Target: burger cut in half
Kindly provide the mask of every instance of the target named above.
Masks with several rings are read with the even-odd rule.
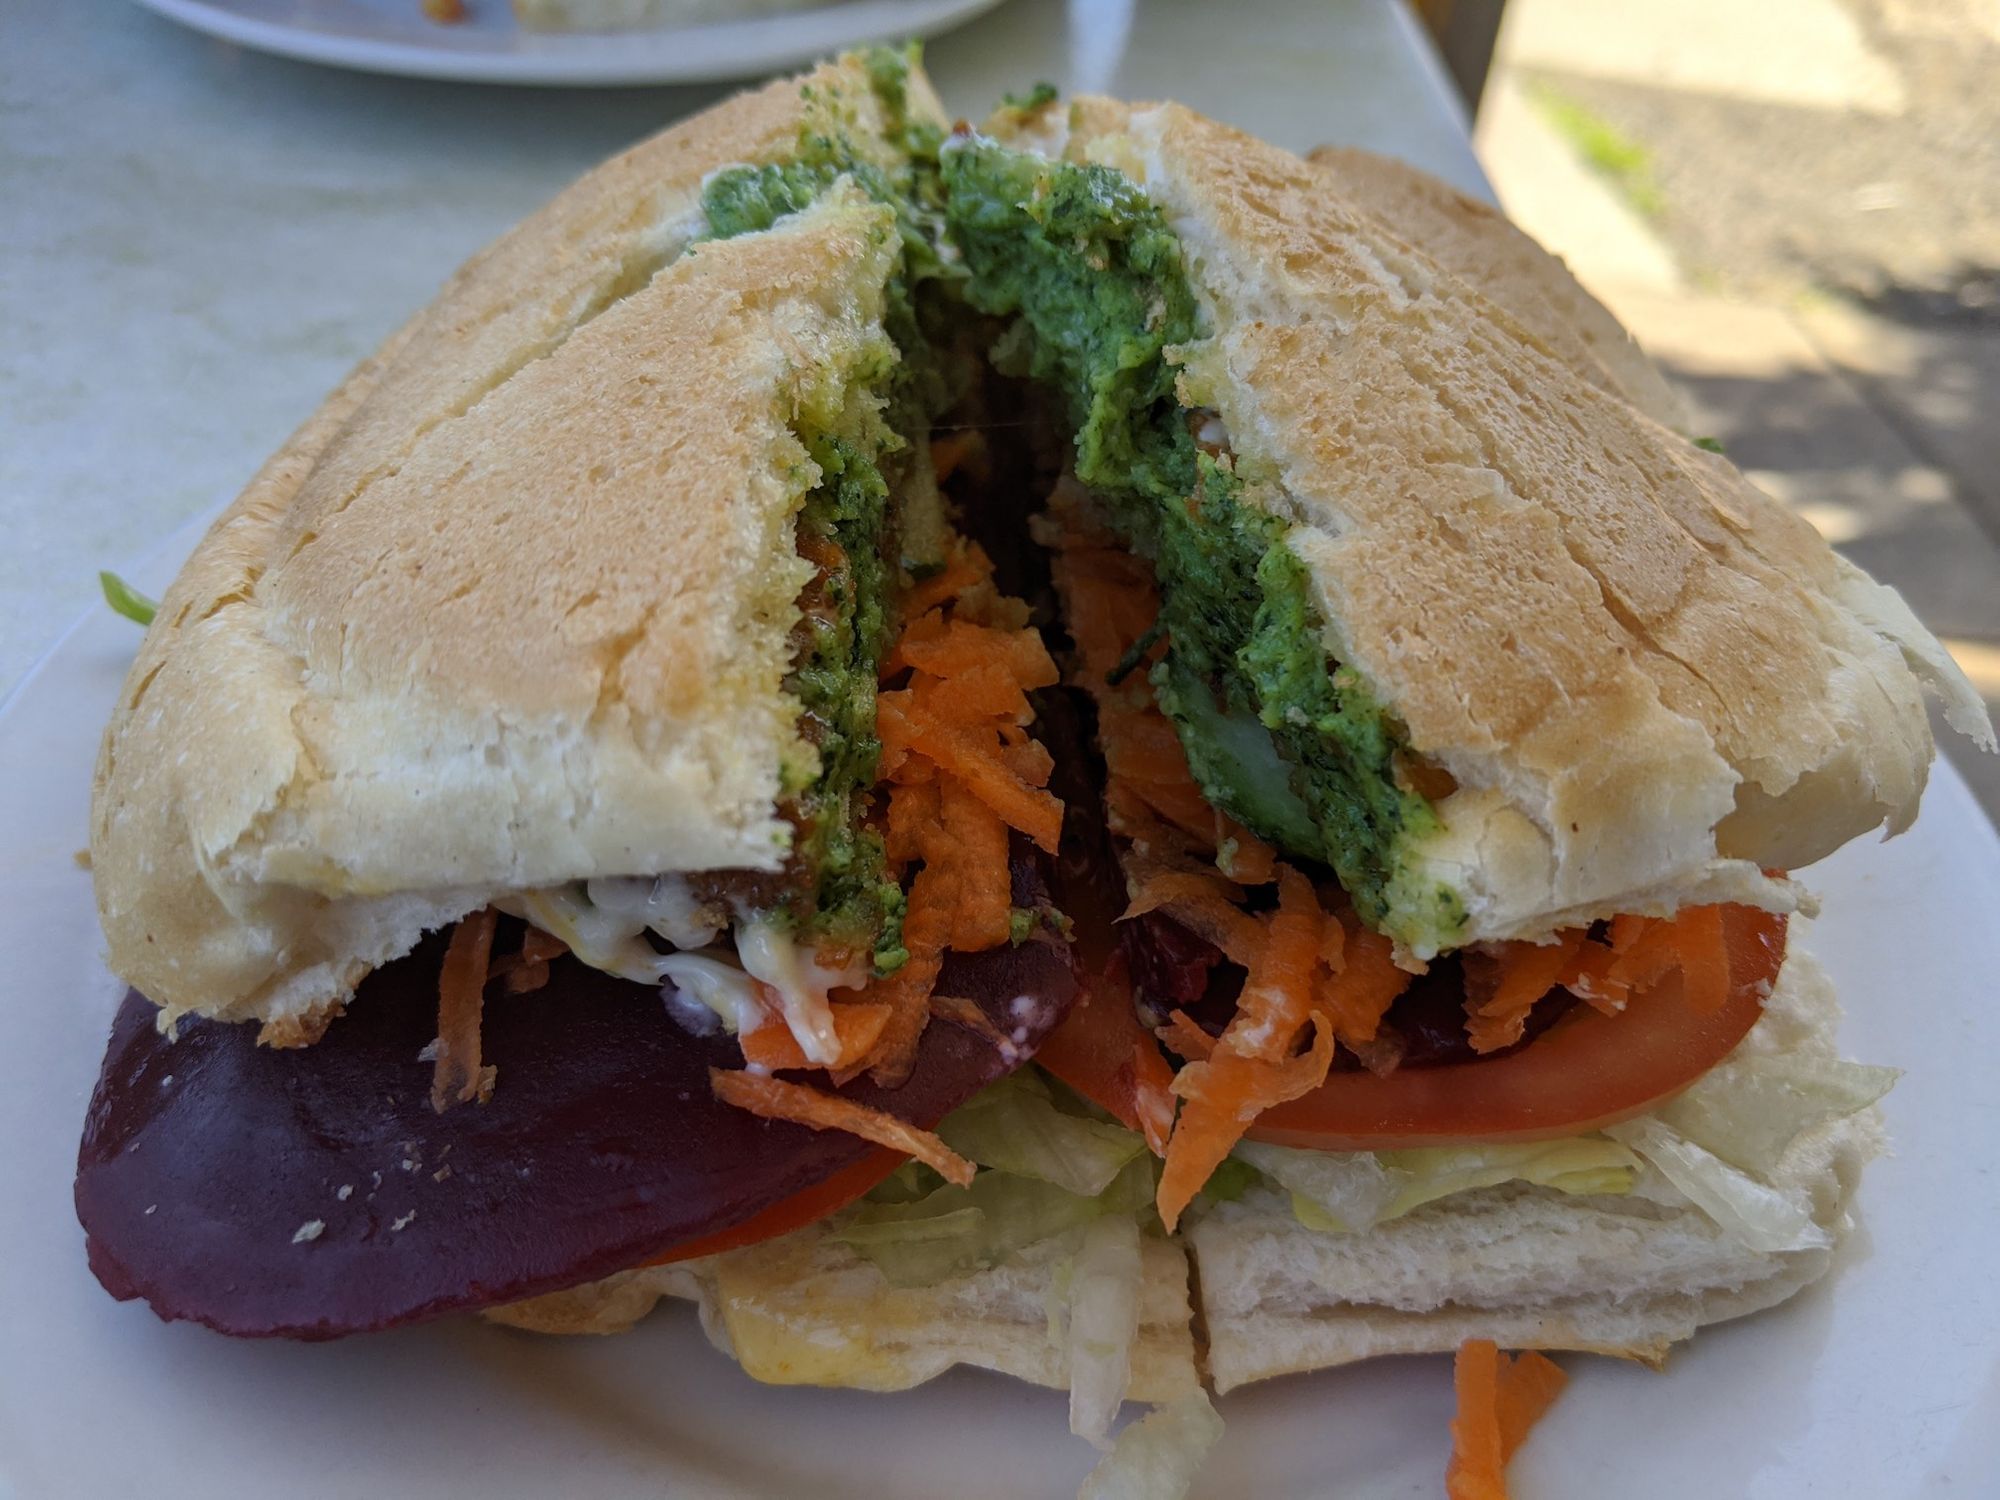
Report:
[[[939,312],[938,111],[926,84],[889,55],[849,60],[727,103],[605,165],[482,254],[335,394],[212,529],[160,605],[103,743],[93,815],[93,871],[112,968],[132,985],[91,1111],[76,1190],[94,1269],[113,1292],[232,1334],[330,1337],[555,1291],[641,1264],[767,1237],[859,1195],[912,1156],[961,1184],[975,1169],[928,1128],[1028,1057],[1076,993],[1045,871],[1063,820],[1028,697],[1058,675],[1025,611],[944,515],[930,465],[929,428],[969,376]],[[1165,1273],[1187,1319],[1179,1262],[1161,1243]]]
[[[1641,356],[1560,266],[1483,208],[1391,162],[1337,151],[1308,164],[1180,108],[1091,100],[1006,112],[944,152],[948,208],[975,304],[1010,320],[999,354],[1058,389],[1076,438],[1072,461],[1038,519],[1072,642],[1068,678],[1093,696],[1124,909],[1082,917],[1087,1000],[1042,1051],[1042,1064],[1164,1148],[1157,1211],[1196,1259],[1214,1386],[1482,1337],[1512,1347],[1589,1349],[1657,1359],[1700,1324],[1770,1306],[1825,1270],[1891,1074],[1836,1059],[1832,992],[1789,932],[1809,897],[1787,874],[1870,829],[1908,826],[1933,753],[1921,688],[1935,688],[1955,726],[1991,749],[1992,730],[1965,679],[1894,593],[1866,577],[1715,453],[1661,423],[1686,419]]]
[[[966,1361],[1071,1390],[1073,1427],[1101,1441],[1119,1405],[1466,1338],[1657,1357],[1700,1323],[1770,1305],[1826,1269],[1888,1074],[1836,1059],[1831,993],[1788,936],[1808,898],[1787,872],[1915,810],[1931,752],[1920,685],[1990,745],[1978,700],[1905,606],[1685,434],[1670,392],[1599,307],[1500,220],[1395,165],[1347,154],[1307,163],[1175,107],[1037,100],[954,132],[909,58],[878,51],[730,101],[603,166],[479,257],[335,394],[211,531],[161,605],[105,737],[93,816],[93,864],[112,968],[132,985],[89,1113],[76,1188],[93,1267],[110,1291],[231,1334],[333,1337],[468,1309],[544,1331],[617,1331],[669,1294],[698,1300],[711,1337],[761,1380],[896,1389]],[[1205,1366],[1190,1331],[1188,1254],[1198,1261]]]

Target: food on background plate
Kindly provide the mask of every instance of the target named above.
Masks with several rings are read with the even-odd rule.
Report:
[[[601,32],[648,29],[666,29],[748,19],[841,4],[844,0],[512,0],[513,15],[524,26],[535,30]]]
[[[1559,1379],[1494,1347],[1663,1355],[1698,1325],[1776,1303],[1828,1267],[1890,1073],[1837,1058],[1831,990],[1792,938],[1810,898],[1788,873],[1862,832],[1912,818],[1932,751],[1920,690],[1990,745],[1979,700],[1908,610],[1717,457],[1668,427],[1670,392],[1551,260],[1409,171],[1348,154],[1312,165],[1179,108],[1036,96],[955,131],[910,59],[881,50],[736,98],[612,160],[467,265],[264,469],[163,598],[105,739],[93,812],[93,868],[113,968],[130,983],[86,1129],[76,1191],[94,1270],[112,1292],[234,1334],[333,1337],[465,1310],[541,1331],[618,1331],[668,1296],[696,1300],[709,1335],[759,1380],[899,1389],[966,1362],[1070,1390],[1072,1428],[1102,1444],[1126,1398],[1160,1407],[1122,1434],[1106,1475],[1189,1472],[1216,1432],[1203,1391],[1383,1353],[1461,1349],[1455,1493],[1486,1494]]]

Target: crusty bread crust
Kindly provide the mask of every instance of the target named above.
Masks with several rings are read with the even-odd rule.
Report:
[[[1305,159],[1329,173],[1342,195],[1509,313],[1557,358],[1590,383],[1619,396],[1662,425],[1684,433],[1689,429],[1686,403],[1606,307],[1584,289],[1561,259],[1544,249],[1496,209],[1395,158],[1351,147],[1321,146]]]
[[[618,1333],[630,1327],[667,1295],[696,1301],[710,1341],[765,1383],[831,1385],[882,1391],[908,1389],[960,1364],[980,1367],[1060,1390],[1069,1386],[1068,1348],[1049,1334],[1049,1312],[1071,1245],[1059,1237],[1028,1247],[1004,1263],[926,1287],[893,1288],[876,1268],[814,1226],[760,1245],[682,1264],[645,1268],[485,1313],[493,1321],[542,1333]],[[1179,1243],[1151,1234],[1143,1237],[1139,1329],[1132,1355],[1131,1400],[1169,1402],[1199,1386],[1184,1252]]]
[[[721,166],[787,156],[804,130],[844,118],[864,145],[880,136],[879,106],[855,63],[736,98],[613,159],[467,264],[430,307],[352,376],[215,524],[165,598],[129,676],[100,751],[93,808],[92,867],[112,968],[168,1011],[264,1020],[273,1042],[309,1041],[366,972],[496,892],[596,875],[780,864],[788,832],[775,813],[782,759],[798,753],[797,704],[781,689],[805,566],[792,548],[790,516],[818,474],[790,429],[795,414],[882,347],[879,309],[896,242],[889,210],[848,195],[762,234],[686,248],[699,229],[702,180]]]
[[[1784,909],[1796,896],[1760,868],[1797,868],[1879,824],[1898,831],[1914,816],[1932,750],[1919,679],[1933,684],[1965,723],[1991,737],[1968,684],[1915,621],[1858,606],[1856,578],[1805,522],[1756,489],[1725,459],[1700,449],[1576,374],[1534,333],[1347,199],[1334,175],[1175,105],[1125,107],[1092,100],[1073,115],[1066,153],[1116,166],[1143,181],[1180,235],[1213,336],[1182,351],[1184,401],[1221,413],[1253,500],[1294,523],[1287,541],[1313,572],[1330,648],[1404,722],[1411,747],[1449,772],[1460,789],[1439,804],[1444,830],[1406,853],[1406,863],[1459,893],[1469,916],[1454,940],[1530,937],[1616,911],[1661,912],[1693,900],[1750,900]]]

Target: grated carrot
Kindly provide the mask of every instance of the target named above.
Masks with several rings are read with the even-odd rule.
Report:
[[[1453,1448],[1446,1475],[1447,1500],[1509,1500],[1504,1470],[1533,1427],[1566,1385],[1567,1376],[1554,1362],[1532,1351],[1511,1357],[1501,1354],[1491,1340],[1471,1339],[1461,1345],[1453,1367],[1457,1411],[1451,1422]]]
[[[1021,687],[1030,689],[1054,685],[1060,677],[1037,630],[1002,630],[953,618],[936,637],[907,638],[898,645],[897,661],[943,679],[989,665],[1001,665]]]
[[[1169,871],[1144,878],[1122,917],[1127,920],[1155,910],[1163,911],[1189,930],[1222,951],[1231,961],[1248,966],[1266,941],[1263,923],[1234,903],[1232,890],[1217,874]]]
[[[902,940],[909,955],[903,966],[887,977],[875,980],[860,992],[862,999],[887,1003],[891,1013],[875,1047],[865,1062],[876,1082],[885,1087],[897,1087],[907,1080],[915,1062],[918,1044],[929,1017],[928,1000],[942,966],[942,957],[951,929],[959,882],[957,874],[946,867],[926,865],[913,880],[907,898]]]
[[[1584,929],[1570,929],[1558,934],[1555,942],[1544,944],[1513,942],[1493,945],[1486,953],[1467,956],[1468,973],[1477,967],[1492,984],[1483,1000],[1467,990],[1467,1037],[1474,1051],[1485,1054],[1520,1042],[1531,1010],[1573,966],[1587,937]]]
[[[1277,854],[1272,847],[1240,825],[1218,813],[1217,867],[1230,879],[1244,886],[1259,886],[1269,884],[1277,878]]]
[[[1360,1055],[1360,1046],[1376,1041],[1382,1019],[1395,1000],[1407,989],[1413,976],[1396,965],[1392,940],[1361,925],[1350,913],[1326,918],[1326,928],[1339,932],[1337,969],[1327,955],[1336,950],[1331,935],[1322,941],[1321,955],[1331,972],[1316,985],[1314,1004],[1328,1018],[1341,1042]]]
[[[914,582],[898,601],[899,614],[906,621],[912,621],[958,596],[990,575],[990,565],[976,544],[963,544],[952,549],[940,570]]]
[[[1676,923],[1658,919],[1634,919],[1644,924],[1624,947],[1619,946],[1617,927],[1626,921],[1621,917],[1614,922],[1613,945],[1615,956],[1606,972],[1607,986],[1624,997],[1648,988],[1675,967],[1679,959]]]
[[[941,770],[960,779],[1010,826],[1020,830],[1046,851],[1055,853],[1061,829],[1062,803],[1051,794],[1026,782],[998,758],[997,747],[985,748],[971,731],[939,721],[914,703],[907,692],[884,692],[878,696],[878,734],[887,752],[892,746],[925,755]]]
[[[1004,745],[998,758],[1012,773],[1030,785],[1045,786],[1054,771],[1053,757],[1043,745],[1033,739],[1024,739],[1021,743]]]
[[[1263,1111],[1309,1093],[1325,1081],[1334,1053],[1333,1036],[1323,1017],[1311,1014],[1312,1036],[1307,1052],[1272,1062],[1225,1049],[1220,1043],[1207,1060],[1188,1062],[1174,1078],[1173,1092],[1184,1101],[1171,1136],[1155,1201],[1165,1227],[1172,1233],[1188,1204]]]
[[[888,784],[883,832],[887,857],[898,870],[919,866],[907,889],[902,941],[910,956],[898,971],[863,988],[860,1000],[885,1006],[888,1016],[874,1045],[857,1066],[835,1070],[837,1078],[866,1068],[885,1087],[907,1080],[931,1012],[931,993],[947,950],[976,951],[997,946],[1011,936],[1010,828],[1054,853],[1062,826],[1063,804],[1046,789],[1054,761],[1025,731],[1032,716],[1026,692],[1055,683],[1058,673],[1037,632],[1026,627],[1027,607],[996,592],[990,560],[977,545],[960,542],[938,572],[910,587],[900,604],[905,627],[883,667],[884,683],[908,679],[877,694],[877,734],[882,746],[881,775]]]
[[[1698,1014],[1713,1015],[1727,1003],[1730,989],[1730,966],[1721,906],[1705,905],[1684,909],[1676,919],[1678,956],[1688,1005]]]
[[[460,920],[453,931],[440,969],[438,1029],[430,1103],[440,1115],[453,1104],[483,1100],[493,1087],[493,1070],[481,1066],[481,1032],[484,989],[489,976],[492,942],[497,924],[497,912],[489,906]]]
[[[934,864],[945,864],[954,871],[958,884],[946,946],[968,952],[989,950],[1008,941],[1011,935],[1012,889],[1007,828],[989,808],[955,780],[940,788],[940,820],[926,850],[926,858]]]
[[[525,930],[520,950],[489,961],[487,981],[502,980],[505,991],[510,994],[528,993],[546,986],[550,976],[550,961],[569,952],[567,945],[552,935],[531,926]]]
[[[1173,1069],[1157,1045],[1141,1030],[1132,1041],[1132,1104],[1138,1126],[1155,1157],[1165,1157],[1176,1117]]]
[[[774,1007],[769,1013],[767,1023],[738,1035],[746,1064],[767,1071],[826,1067],[838,1071],[852,1066],[874,1049],[890,1017],[891,1007],[887,1003],[843,1000],[829,1005],[838,1046],[835,1059],[831,1064],[815,1063],[806,1058],[783,1017]]]
[[[1324,1081],[1334,1055],[1332,1027],[1311,1005],[1312,981],[1318,961],[1320,914],[1308,880],[1287,867],[1280,872],[1280,908],[1265,921],[1264,944],[1253,960],[1236,1012],[1208,1059],[1188,1063],[1175,1078],[1174,1090],[1184,1101],[1169,1144],[1156,1202],[1164,1224],[1170,1232],[1193,1197],[1262,1111],[1302,1095]],[[1312,1035],[1307,1052],[1293,1056],[1294,1040],[1310,1022]]]
[[[913,695],[926,712],[951,723],[993,719],[1003,726],[1026,724],[1033,717],[1028,700],[1015,675],[1002,663],[984,663],[962,671],[948,681],[924,681]]]
[[[541,989],[548,983],[550,976],[550,964],[544,960],[515,966],[503,977],[503,987],[508,994],[525,994]]]
[[[1177,1008],[1171,1013],[1167,1023],[1157,1028],[1156,1034],[1168,1048],[1184,1059],[1200,1061],[1210,1058],[1215,1051],[1216,1039],[1189,1017],[1185,1011]]]
[[[767,1119],[798,1123],[816,1130],[838,1130],[906,1154],[932,1167],[948,1180],[962,1186],[970,1183],[975,1173],[974,1165],[947,1147],[933,1132],[922,1130],[886,1112],[805,1085],[755,1073],[710,1068],[711,1089],[719,1101]]]
[[[936,778],[921,782],[893,785],[889,788],[884,834],[886,858],[899,867],[919,858],[940,819],[940,788]]]
[[[932,439],[930,443],[930,455],[935,478],[940,483],[944,482],[963,464],[969,461],[976,462],[983,457],[986,444],[983,432],[970,429],[961,429]]]

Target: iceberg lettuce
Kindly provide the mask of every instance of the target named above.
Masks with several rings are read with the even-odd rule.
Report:
[[[1360,1232],[1401,1216],[1425,1203],[1478,1188],[1519,1180],[1574,1194],[1618,1194],[1630,1191],[1640,1162],[1631,1149],[1601,1137],[1579,1137],[1537,1143],[1426,1148],[1378,1152],[1316,1152],[1245,1141],[1233,1154],[1291,1194],[1294,1213],[1305,1227],[1331,1232]]]

